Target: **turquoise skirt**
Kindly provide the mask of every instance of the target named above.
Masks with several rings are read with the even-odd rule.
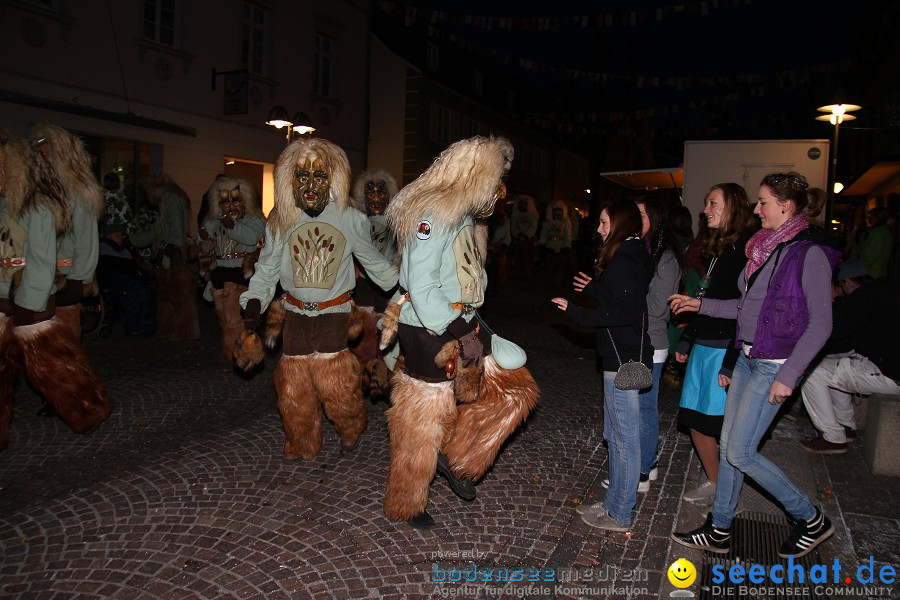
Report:
[[[724,415],[726,390],[718,385],[718,376],[726,350],[722,348],[713,348],[695,343],[691,349],[683,382],[682,393],[680,401],[680,407],[693,410],[706,415],[717,416]]]

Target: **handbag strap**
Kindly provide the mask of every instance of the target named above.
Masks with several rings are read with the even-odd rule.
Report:
[[[612,345],[618,361],[621,368],[622,362],[609,328],[606,328]],[[643,332],[642,330],[640,338],[641,338],[640,345],[638,361],[639,363],[642,359],[643,353]],[[645,314],[646,313],[642,313],[641,329],[643,330]]]

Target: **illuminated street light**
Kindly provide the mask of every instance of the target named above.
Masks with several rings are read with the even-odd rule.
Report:
[[[817,116],[815,120],[830,122],[834,127],[834,138],[829,169],[827,191],[827,199],[825,207],[824,222],[828,227],[831,222],[834,206],[834,196],[838,192],[836,188],[839,127],[842,122],[857,119],[854,115],[848,113],[861,109],[859,105],[847,104],[833,104],[820,107],[816,110],[828,114]]]
[[[289,118],[289,114],[286,108],[280,105],[275,105],[270,110],[265,123],[279,129],[287,127],[286,138],[288,144],[291,141],[292,133],[296,132],[301,135],[315,131],[317,129],[311,125],[311,121],[307,114],[301,111],[295,114],[293,118]]]

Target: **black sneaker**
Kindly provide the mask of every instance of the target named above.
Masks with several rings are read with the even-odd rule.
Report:
[[[672,539],[676,542],[684,546],[721,554],[729,553],[732,527],[725,529],[714,526],[712,522],[713,518],[711,513],[708,513],[706,521],[704,525],[692,531],[683,533],[676,532],[672,534]]]
[[[833,525],[817,506],[816,513],[809,521],[797,520],[791,534],[778,551],[779,556],[783,558],[799,558],[806,555],[831,536],[834,531]]]
[[[452,470],[448,459],[443,453],[439,453],[437,463],[437,472],[446,478],[452,491],[460,498],[466,501],[471,501],[475,499],[476,493],[474,485],[471,481],[457,477]]]

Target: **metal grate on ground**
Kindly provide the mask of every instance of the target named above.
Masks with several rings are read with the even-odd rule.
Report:
[[[712,600],[724,597],[728,598],[761,600],[787,597],[828,598],[821,594],[821,587],[809,581],[810,569],[817,564],[821,564],[818,549],[801,558],[792,560],[794,565],[801,565],[804,573],[803,583],[795,581],[788,583],[785,575],[785,583],[775,584],[768,577],[771,567],[778,564],[784,567],[782,574],[788,574],[788,560],[778,556],[777,550],[790,534],[791,526],[784,516],[753,512],[745,512],[735,519],[733,526],[732,544],[729,553],[721,555],[705,552],[700,576],[701,582],[700,599]],[[755,564],[762,565],[766,574],[762,583],[751,583],[745,574],[750,566]],[[744,568],[745,575],[743,583],[732,583],[728,578],[729,569],[740,563]],[[722,583],[713,583],[713,567],[720,566],[725,577]]]

